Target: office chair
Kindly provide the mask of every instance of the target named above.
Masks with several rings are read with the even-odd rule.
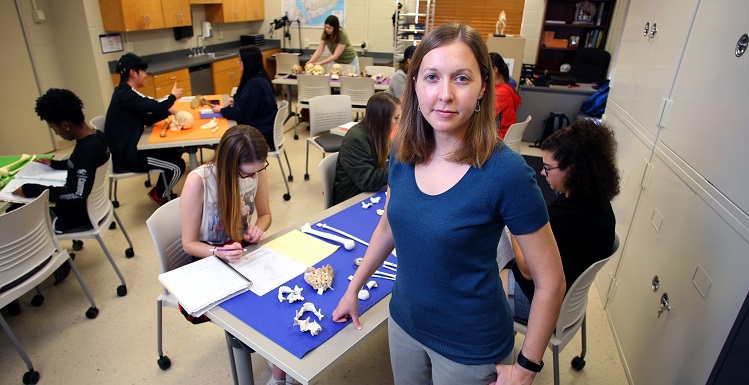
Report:
[[[326,76],[320,76],[302,74],[297,75],[298,85],[298,101],[296,107],[296,123],[294,129],[294,140],[298,139],[297,127],[299,123],[299,117],[303,108],[309,108],[309,101],[313,98],[318,96],[331,95],[330,79]]]
[[[358,57],[359,64],[359,68],[367,70],[366,69],[367,66],[374,66],[374,59],[375,58],[371,57],[359,56],[361,57]]]
[[[521,153],[521,143],[523,134],[529,123],[533,118],[529,115],[525,121],[516,123],[511,125],[508,130],[503,141],[508,147],[514,151],[519,154]]]
[[[276,59],[276,78],[282,77],[290,73],[293,65],[299,65],[299,54],[291,53],[276,53],[274,55]]]
[[[289,106],[288,101],[284,100],[278,109],[274,123],[274,138],[275,148],[267,154],[276,158],[277,158],[284,182],[286,186],[287,193],[283,195],[283,199],[287,201],[291,199],[289,185],[287,182],[293,181],[293,177],[292,172],[287,154],[285,150],[284,139],[284,120]],[[287,180],[284,169],[281,162],[281,153],[285,157],[289,171],[288,181]]]
[[[0,254],[0,286],[4,291],[0,292],[0,309],[19,298],[33,288],[37,287],[37,294],[32,301],[33,306],[40,306],[45,298],[39,292],[38,285],[53,274],[62,264],[68,263],[79,282],[91,306],[85,313],[87,318],[92,319],[96,318],[99,311],[76,266],[67,251],[61,248],[54,235],[48,207],[48,197],[49,193],[46,189],[41,195],[31,202],[13,211],[0,215]],[[0,315],[0,325],[28,368],[28,372],[24,373],[22,380],[24,384],[36,384],[41,376],[34,368],[32,363],[2,315]]]
[[[608,52],[601,48],[579,48],[575,56],[569,76],[573,77],[578,83],[591,83],[604,81],[607,77],[611,56]]]
[[[144,184],[147,188],[152,186],[150,179],[150,174],[163,174],[163,170],[159,169],[150,169],[146,172],[125,172],[115,173],[110,165],[109,176],[109,198],[115,208],[119,207],[119,202],[117,198],[117,183],[120,179],[124,179],[144,175],[146,176],[146,180]],[[90,124],[91,126],[101,132],[105,132],[105,116],[100,115],[91,119]],[[166,183],[165,179],[163,183]],[[79,248],[73,248],[77,250]]]
[[[594,280],[597,273],[613,256],[618,250],[620,243],[619,237],[616,233],[614,243],[608,257],[593,264],[580,275],[570,287],[563,300],[559,316],[548,346],[552,349],[553,355],[554,377],[554,384],[559,385],[559,354],[575,335],[582,326],[582,354],[574,358],[571,363],[572,367],[577,370],[581,370],[585,367],[586,341],[586,312],[589,289]],[[527,331],[527,327],[522,320],[516,318],[514,324],[514,331],[525,335]]]
[[[310,145],[317,147],[323,154],[323,159],[326,153],[339,152],[343,140],[343,136],[328,134],[331,129],[350,122],[352,118],[351,98],[346,95],[329,95],[315,97],[310,100],[310,136],[307,140],[306,162],[304,179],[309,180],[308,166],[309,164],[309,151]]]
[[[181,226],[175,224],[180,224],[180,215],[179,204],[180,198],[176,198],[159,207],[145,222],[152,237],[159,262],[160,273],[164,273],[188,264],[192,262],[192,257],[183,250],[181,238]],[[175,296],[162,286],[162,292],[157,298],[157,347],[158,357],[157,364],[162,371],[170,368],[171,364],[169,357],[163,354],[162,339],[163,341],[162,312],[163,307],[168,306],[178,310],[179,304]],[[237,371],[234,360],[234,352],[229,344],[231,337],[226,332],[227,343],[234,382],[237,383]]]
[[[324,202],[324,208],[326,209],[332,206],[333,195],[333,189],[335,178],[337,161],[339,153],[336,152],[322,159],[322,160],[318,165],[319,172],[320,172],[323,190]]]
[[[366,107],[370,97],[375,93],[373,78],[359,77],[340,77],[340,95],[347,95],[351,97],[352,110],[357,112],[357,121],[358,119],[359,112],[366,113]]]
[[[111,157],[107,162],[97,168],[93,187],[86,201],[87,211],[92,228],[88,229],[75,230],[56,235],[57,240],[78,240],[84,238],[94,238],[97,240],[109,261],[121,281],[121,285],[117,287],[117,296],[124,296],[128,293],[124,277],[121,273],[102,239],[101,234],[102,230],[106,228],[105,224],[112,222],[113,218],[119,226],[128,243],[129,247],[125,252],[127,258],[132,258],[134,254],[132,242],[116,212],[105,190],[105,184],[109,167],[111,167]]]
[[[378,74],[382,74],[386,77],[390,77],[391,79],[394,74],[396,69],[394,67],[386,66],[376,66],[372,65],[374,66],[366,66],[365,69],[366,73],[371,77]]]

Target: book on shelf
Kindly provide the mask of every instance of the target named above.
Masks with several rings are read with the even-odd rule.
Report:
[[[185,310],[193,316],[199,316],[223,301],[245,292],[252,286],[252,282],[242,274],[215,256],[210,256],[167,272],[163,273],[158,276],[159,281],[168,291],[174,295]]]
[[[23,198],[12,193],[24,184],[37,184],[45,186],[51,186],[60,187],[65,185],[67,176],[67,170],[56,170],[49,166],[42,163],[32,161],[24,165],[4,187],[0,191],[0,200],[15,202],[26,203],[30,202],[35,198]]]
[[[557,24],[561,25],[566,24],[566,22],[562,20],[546,20],[545,23],[548,24]]]

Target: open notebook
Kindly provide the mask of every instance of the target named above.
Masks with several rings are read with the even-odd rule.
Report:
[[[4,200],[12,202],[31,202],[34,198],[24,198],[19,196],[13,195],[13,192],[24,184],[39,184],[45,186],[64,186],[67,178],[67,170],[56,170],[42,163],[31,161],[22,167],[8,183],[0,191],[0,200]]]

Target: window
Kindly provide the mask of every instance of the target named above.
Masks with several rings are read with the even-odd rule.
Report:
[[[434,23],[435,27],[442,24],[452,22],[458,22],[463,24],[467,24],[477,29],[485,39],[490,34],[494,34],[499,15],[502,10],[506,12],[507,25],[505,30],[505,34],[520,35],[525,1],[521,0],[473,0],[469,1],[461,0],[441,0],[435,4],[435,10]]]

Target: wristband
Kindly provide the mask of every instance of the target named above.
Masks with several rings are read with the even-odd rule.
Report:
[[[543,361],[538,363],[531,361],[524,356],[523,355],[521,350],[518,355],[517,359],[517,363],[522,367],[530,371],[537,373],[541,371],[544,365]]]

